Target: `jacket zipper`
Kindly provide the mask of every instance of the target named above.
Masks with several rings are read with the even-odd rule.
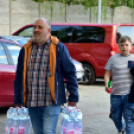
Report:
[[[58,97],[59,95],[59,89],[58,78],[57,80],[57,84],[58,92]],[[58,45],[57,48],[57,52],[56,57],[57,57],[59,49],[58,50]],[[55,72],[56,74],[56,71]],[[57,97],[57,99],[58,99],[58,98]]]

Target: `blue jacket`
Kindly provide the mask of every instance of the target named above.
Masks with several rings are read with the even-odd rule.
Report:
[[[64,77],[67,81],[67,90],[69,91],[70,95],[68,101],[71,102],[78,102],[78,88],[77,81],[76,70],[68,51],[64,44],[60,42],[59,41],[56,37],[51,36],[50,49],[50,67],[51,77],[48,78],[49,86],[53,101],[58,105],[63,105],[61,104],[66,103],[66,99],[64,83]],[[21,50],[19,55],[17,68],[15,81],[14,82],[14,103],[17,104],[21,104],[25,105],[26,103],[26,79],[26,75],[29,63],[32,47],[32,38],[28,43],[23,46]]]

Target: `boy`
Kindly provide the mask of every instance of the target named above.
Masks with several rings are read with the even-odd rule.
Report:
[[[129,115],[126,111],[127,111],[128,101],[128,95],[130,91],[130,87],[132,84],[132,80],[133,82],[132,76],[128,67],[128,63],[129,59],[130,61],[134,60],[134,56],[128,52],[131,50],[131,39],[127,36],[123,36],[125,37],[121,37],[120,41],[119,46],[121,53],[110,57],[110,58],[105,68],[106,70],[106,72],[104,76],[105,82],[105,88],[106,92],[109,92],[110,89],[108,87],[108,82],[110,79],[111,74],[112,76],[112,90],[113,90],[110,97],[111,110],[110,111],[110,117],[113,121],[118,131],[118,134],[123,134],[125,130],[125,126],[123,120],[122,121],[122,116],[124,117],[126,125],[126,134],[134,134],[134,122],[132,119],[132,115],[130,111]],[[134,104],[132,104],[133,105],[134,107]]]

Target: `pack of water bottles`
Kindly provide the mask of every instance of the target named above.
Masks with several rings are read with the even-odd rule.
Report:
[[[69,107],[65,106],[62,110],[62,114],[61,127],[61,134],[82,134],[83,127],[82,125],[82,121],[83,115],[81,111],[82,110],[80,110],[75,107]]]
[[[6,123],[5,134],[30,134],[31,132],[31,121],[28,113],[28,109],[24,107],[18,108],[20,107],[12,108],[14,107],[10,107],[7,112],[7,118]]]

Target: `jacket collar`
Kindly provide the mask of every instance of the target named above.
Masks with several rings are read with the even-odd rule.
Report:
[[[51,42],[56,45],[58,45],[59,40],[58,39],[57,37],[53,36],[50,37],[50,42]],[[28,43],[24,45],[25,48],[29,48],[31,45],[32,47],[33,39],[32,37],[28,42]]]

